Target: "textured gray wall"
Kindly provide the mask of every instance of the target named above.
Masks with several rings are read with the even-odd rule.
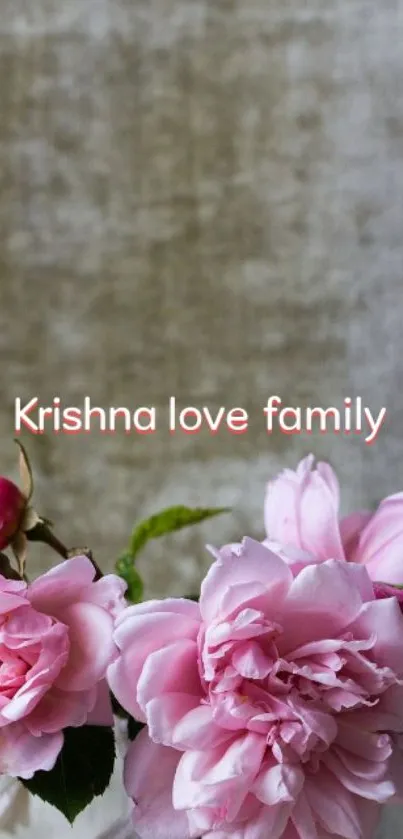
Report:
[[[335,463],[344,484],[344,506],[365,504],[403,487],[402,415],[403,345],[403,206],[403,1],[369,0],[237,0],[2,0],[0,16],[0,232],[1,472],[14,473],[13,400],[39,395],[45,404],[56,394],[67,404],[80,404],[87,393],[100,406],[154,404],[162,412],[171,393],[183,404],[244,405],[254,417],[248,434],[238,438],[227,434],[171,437],[162,427],[154,436],[25,436],[37,475],[36,502],[70,544],[91,543],[102,566],[110,568],[135,518],[173,502],[234,505],[234,516],[150,547],[142,562],[148,594],[183,593],[195,587],[208,563],[202,544],[262,531],[262,493],[266,479],[284,464],[293,465],[309,449]],[[330,405],[359,394],[374,410],[386,405],[389,421],[371,448],[358,438],[265,436],[259,409],[269,393],[279,393],[288,404]],[[35,572],[49,566],[50,554],[35,549],[31,566]]]

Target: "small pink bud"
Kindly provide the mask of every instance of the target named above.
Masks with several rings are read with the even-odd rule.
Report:
[[[398,587],[394,586],[390,584],[379,582],[374,582],[373,586],[374,592],[376,599],[382,599],[389,598],[394,596],[398,601],[401,611],[403,611],[403,590],[400,586]]]
[[[21,521],[23,511],[26,504],[26,499],[18,487],[12,482],[6,478],[0,476],[0,550],[4,549],[10,543],[17,532]]]

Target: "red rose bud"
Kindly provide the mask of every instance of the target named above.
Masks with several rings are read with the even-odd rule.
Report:
[[[0,550],[8,546],[17,532],[19,528],[24,508],[26,504],[26,499],[18,487],[12,482],[4,477],[0,477]]]
[[[374,592],[376,599],[383,599],[392,597],[396,597],[398,601],[401,611],[403,611],[403,589],[386,583],[378,582],[374,582],[373,586]]]

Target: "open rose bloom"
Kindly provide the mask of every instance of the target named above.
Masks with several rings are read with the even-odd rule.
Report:
[[[313,455],[309,455],[301,461],[296,471],[287,468],[273,481],[268,484],[265,502],[265,521],[268,545],[276,543],[310,553],[312,561],[321,561],[328,558],[343,559],[365,565],[372,580],[397,585],[403,584],[403,492],[393,495],[383,500],[374,514],[364,511],[359,511],[339,520],[339,485],[335,473],[327,463],[319,462],[315,468]]]
[[[86,723],[112,725],[113,718],[105,677],[107,668],[116,657],[117,649],[112,638],[114,618],[124,606],[123,593],[127,585],[117,577],[111,574],[94,583],[95,569],[88,558],[81,556],[62,563],[29,585],[22,581],[9,580],[0,575],[0,774],[30,778],[37,769],[51,770],[62,747],[64,728],[81,726]]]
[[[125,786],[134,803],[133,822],[140,839],[281,839],[366,839],[373,836],[381,805],[396,796],[398,779],[402,772],[398,740],[403,728],[403,619],[396,597],[377,598],[365,564],[346,561],[336,515],[335,487],[328,472],[320,478],[328,488],[327,500],[316,523],[305,521],[313,500],[306,500],[303,524],[294,504],[278,523],[284,530],[270,536],[282,546],[275,550],[250,539],[219,551],[203,583],[199,604],[183,599],[156,600],[128,608],[116,619],[115,641],[121,653],[108,669],[109,683],[124,708],[147,725],[130,745],[125,766]],[[323,549],[318,557],[318,533]],[[329,530],[327,519],[332,517],[334,528]],[[312,494],[318,500],[318,488],[313,486]]]

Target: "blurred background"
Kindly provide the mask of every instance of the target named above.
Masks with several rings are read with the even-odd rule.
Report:
[[[283,465],[293,466],[309,451],[335,465],[342,483],[343,509],[366,505],[403,487],[403,282],[403,0],[287,0],[2,0],[0,19],[0,343],[2,382],[0,413],[1,473],[16,477],[16,451],[13,443],[14,399],[38,396],[44,406],[60,395],[63,404],[82,406],[84,395],[102,407],[155,405],[160,419],[155,435],[23,435],[36,475],[36,506],[57,524],[58,535],[71,545],[90,544],[102,568],[111,568],[135,521],[171,503],[232,506],[233,514],[149,546],[140,562],[149,596],[194,591],[210,561],[203,544],[263,533],[262,507],[265,484]],[[345,396],[359,396],[376,413],[386,405],[387,421],[372,447],[359,436],[265,434],[262,409],[269,394],[280,394],[285,405],[341,406]],[[169,435],[164,419],[171,394],[181,405],[244,406],[252,417],[247,435]],[[53,559],[46,549],[32,552],[31,574],[47,569]],[[395,824],[384,836],[403,836]]]

